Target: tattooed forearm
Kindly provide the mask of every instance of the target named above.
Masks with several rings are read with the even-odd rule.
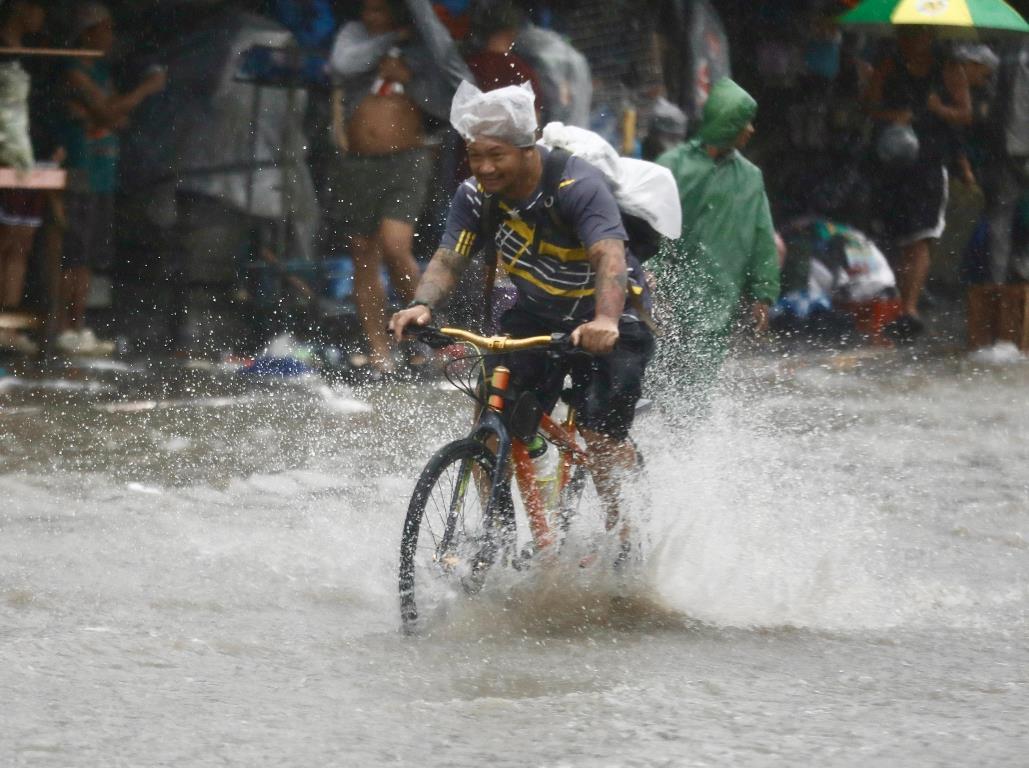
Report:
[[[598,242],[591,246],[588,253],[592,265],[596,273],[595,284],[596,318],[604,317],[618,322],[624,307],[628,278],[624,243],[614,239],[606,239]]]
[[[439,248],[434,255],[420,281],[415,293],[415,301],[424,302],[431,307],[436,307],[446,298],[453,289],[469,261],[452,250],[444,248]]]

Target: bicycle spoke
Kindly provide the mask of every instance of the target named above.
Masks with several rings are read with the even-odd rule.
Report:
[[[402,617],[409,623],[416,620],[421,609],[434,607],[453,599],[456,594],[474,592],[481,588],[488,566],[492,564],[497,547],[491,516],[487,513],[489,494],[483,492],[493,474],[493,455],[481,443],[465,439],[441,450],[424,470],[409,509],[401,551],[400,586]]]

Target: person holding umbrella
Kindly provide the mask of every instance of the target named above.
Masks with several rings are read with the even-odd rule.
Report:
[[[947,198],[946,162],[953,151],[953,129],[972,122],[972,107],[967,78],[960,64],[943,56],[934,39],[936,30],[951,38],[975,38],[995,34],[1029,34],[1029,24],[1003,0],[864,0],[840,17],[841,25],[874,33],[897,34],[898,52],[882,60],[872,76],[865,97],[872,116],[880,122],[878,153],[883,163],[884,196],[880,199],[888,233],[902,250],[897,275],[904,314],[891,329],[896,339],[909,340],[923,330],[917,305],[928,272],[931,240],[939,237],[944,227],[943,211]]]
[[[931,243],[944,232],[948,187],[947,165],[954,156],[956,140],[954,129],[971,123],[972,113],[968,82],[964,71],[957,61],[944,58],[929,27],[904,27],[898,35],[896,52],[883,58],[873,72],[865,97],[871,116],[879,123],[878,156],[882,166],[879,202],[886,234],[901,251],[896,269],[903,315],[887,329],[897,341],[909,341],[925,330],[919,315],[918,302],[929,272]],[[908,151],[894,151],[894,137],[909,136],[914,135],[907,143]]]

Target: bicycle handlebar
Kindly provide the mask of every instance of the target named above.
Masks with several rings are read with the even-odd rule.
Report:
[[[440,328],[429,326],[409,326],[404,329],[406,334],[413,336],[430,347],[439,348],[458,341],[470,343],[478,348],[493,351],[509,351],[548,347],[556,349],[565,349],[571,346],[569,334],[561,333],[521,338],[512,338],[505,336],[483,336],[463,329],[446,327]]]

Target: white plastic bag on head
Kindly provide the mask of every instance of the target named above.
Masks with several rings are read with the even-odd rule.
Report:
[[[543,128],[542,144],[547,147],[564,149],[585,160],[605,174],[620,210],[644,220],[660,234],[671,239],[679,238],[682,228],[682,213],[677,184],[670,170],[653,162],[621,157],[605,139],[592,131],[559,123],[551,123]]]
[[[491,138],[523,147],[535,144],[535,133],[538,126],[536,116],[533,90],[528,82],[484,92],[467,81],[462,81],[455,92],[451,108],[450,121],[457,132],[468,142],[478,138]]]

